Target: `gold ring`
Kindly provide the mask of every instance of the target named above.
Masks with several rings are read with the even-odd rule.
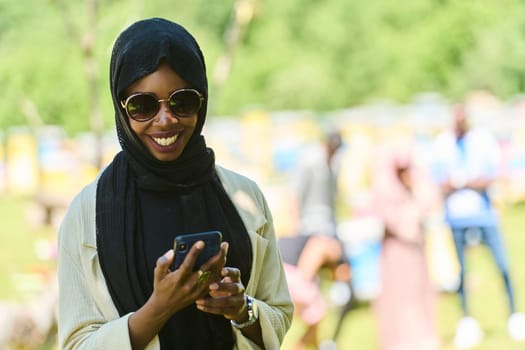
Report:
[[[198,283],[201,283],[207,281],[209,278],[211,273],[209,272],[211,271],[206,271],[198,270]]]

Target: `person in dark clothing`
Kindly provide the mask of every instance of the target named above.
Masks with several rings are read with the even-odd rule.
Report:
[[[70,206],[59,231],[59,315],[58,322],[60,349],[278,349],[290,325],[293,309],[277,244],[271,215],[264,197],[256,184],[247,178],[216,164],[213,150],[207,146],[201,134],[206,117],[208,94],[206,71],[203,55],[194,37],[183,26],[165,19],[153,18],[135,22],[121,33],[114,44],[110,66],[110,87],[115,112],[116,130],[122,149],[94,182],[83,189]],[[197,258],[206,247],[202,240],[194,244],[178,269],[173,268],[174,238],[180,234],[219,230],[223,238],[219,252],[199,267],[193,268]]]

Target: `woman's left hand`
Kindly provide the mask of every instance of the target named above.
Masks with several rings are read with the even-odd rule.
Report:
[[[246,320],[248,316],[246,305],[246,300],[245,289],[240,278],[240,269],[229,267],[224,267],[221,272],[222,279],[209,285],[209,295],[202,299],[196,301],[197,308],[202,311],[223,316],[227,319],[236,321],[240,323]]]

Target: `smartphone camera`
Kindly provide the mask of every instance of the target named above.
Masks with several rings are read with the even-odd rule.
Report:
[[[204,232],[185,234],[181,234],[175,237],[174,240],[175,257],[174,262],[174,269],[178,269],[191,249],[193,244],[198,241],[204,241],[205,245],[203,251],[199,253],[192,268],[196,271],[199,267],[220,251],[220,244],[222,240],[222,234],[218,231],[208,231]]]

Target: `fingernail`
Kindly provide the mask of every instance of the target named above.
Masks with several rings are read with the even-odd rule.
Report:
[[[161,258],[160,261],[162,261],[162,263],[166,262],[172,259],[174,254],[174,253],[173,249],[171,249],[165,253]]]

